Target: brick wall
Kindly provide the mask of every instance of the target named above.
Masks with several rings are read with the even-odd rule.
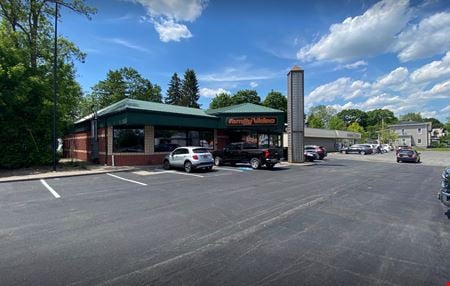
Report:
[[[121,153],[123,154],[114,154],[114,165],[117,166],[122,166],[145,165],[162,165],[163,158],[164,158],[166,154],[154,154],[150,155],[146,154],[125,154]],[[108,155],[108,165],[112,165],[112,155]]]
[[[90,152],[90,132],[80,132],[71,134],[65,136],[63,140],[63,158],[72,158],[81,160],[85,161],[89,160]]]

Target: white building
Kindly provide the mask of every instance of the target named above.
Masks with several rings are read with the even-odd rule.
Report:
[[[397,124],[389,125],[389,129],[390,129],[397,133],[398,137],[397,141],[397,145],[404,146],[416,146],[425,148],[431,146],[431,140],[432,122],[417,122],[409,121],[407,122],[402,122]]]

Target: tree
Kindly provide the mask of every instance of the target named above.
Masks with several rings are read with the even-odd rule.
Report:
[[[438,128],[443,128],[444,126],[444,124],[437,119],[435,118],[424,118],[423,121],[426,122],[430,122],[432,123],[432,127],[433,129]]]
[[[53,35],[54,29],[51,21],[54,16],[54,0],[0,0],[0,123],[0,168],[14,168],[33,165],[51,164],[52,129],[51,127],[53,98],[52,86],[53,78]],[[81,88],[75,80],[75,73],[74,60],[84,60],[85,56],[75,45],[59,35],[57,45],[58,49],[57,92],[57,121],[56,132],[57,136],[61,135],[63,130],[80,114],[80,104],[83,100]],[[94,10],[84,4],[83,0],[57,1],[62,6],[89,17]]]
[[[233,104],[251,103],[256,104],[261,104],[261,100],[259,96],[257,95],[257,91],[255,90],[240,90],[236,92],[232,97]]]
[[[323,127],[329,129],[329,123],[331,118],[335,115],[336,115],[336,111],[334,108],[327,106],[323,105],[319,105],[311,108],[309,114],[320,119],[322,123]],[[319,127],[314,127],[317,128],[321,128]]]
[[[262,103],[262,105],[267,107],[281,110],[285,112],[287,112],[287,98],[280,93],[272,90],[272,91],[268,93],[268,94]]]
[[[165,103],[168,104],[176,105],[180,105],[181,101],[182,94],[181,91],[181,85],[182,85],[181,81],[176,72],[173,75],[169,84],[169,87],[167,91],[167,95],[165,99]]]
[[[365,127],[367,126],[367,122],[368,116],[365,112],[358,109],[346,109],[336,114],[345,123],[347,127],[354,122],[357,122],[360,126]]]
[[[197,79],[194,70],[188,69],[185,72],[182,87],[182,98],[180,104],[180,105],[195,108],[200,108],[200,106],[197,102],[200,96],[199,91],[199,87]]]
[[[423,122],[423,119],[420,113],[411,113],[413,112],[405,114],[401,116],[400,115],[400,120],[403,121],[410,121],[419,122]]]
[[[307,119],[308,127],[313,128],[324,128],[324,123],[323,123],[322,119],[317,116],[313,114],[310,114]]]
[[[226,93],[221,93],[214,97],[209,106],[209,109],[215,109],[230,106],[234,104],[230,95]]]
[[[92,87],[92,91],[90,95],[92,101],[96,106],[96,108],[100,109],[127,97],[133,99],[157,102],[162,102],[161,89],[158,85],[153,85],[149,80],[144,78],[134,69],[130,67],[125,67],[118,70],[109,71],[105,80],[100,81]]]
[[[53,27],[50,23],[49,19],[53,18],[55,14],[55,0],[0,0],[0,16],[7,24],[7,28],[15,33],[19,32],[21,39],[17,39],[14,44],[16,48],[25,48],[28,54],[30,67],[32,71],[36,71],[40,60],[48,57],[48,52],[52,42],[49,40],[53,31]],[[83,0],[69,0],[71,1],[58,0],[58,4],[80,14],[89,17],[97,10],[85,4]],[[44,45],[47,48],[43,49]]]
[[[339,117],[336,115],[332,117],[329,122],[329,129],[334,130],[344,130],[346,129],[346,125],[344,121]]]
[[[353,122],[347,127],[347,131],[360,133],[361,135],[361,141],[363,142],[367,141],[368,137],[366,132],[365,132],[363,127],[357,122]]]
[[[397,122],[398,120],[395,116],[393,112],[387,109],[376,109],[367,112],[367,126],[375,126],[379,129],[384,129],[384,127],[388,124],[393,124]],[[384,126],[381,125],[384,124]]]

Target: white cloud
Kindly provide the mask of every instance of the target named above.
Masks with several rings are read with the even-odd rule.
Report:
[[[342,23],[334,24],[330,27],[330,33],[324,36],[316,43],[308,45],[297,52],[297,58],[303,60],[329,60],[343,62],[361,58],[366,56],[388,51],[395,40],[395,36],[403,29],[408,22],[411,16],[408,0],[385,0],[377,3],[370,8],[362,15],[345,19]]]
[[[200,74],[198,77],[200,80],[208,82],[226,82],[249,81],[263,80],[270,79],[280,77],[280,75],[284,73],[278,71],[274,72],[266,69],[256,69],[252,68],[252,66],[247,64],[245,65],[240,64],[238,67],[230,67],[226,68],[222,71],[213,73],[205,74]]]
[[[353,62],[355,63],[345,65],[344,67],[348,69],[356,69],[364,67],[365,67],[369,64],[366,61],[360,60],[356,62]]]
[[[156,22],[154,23],[156,31],[159,33],[160,40],[163,42],[175,41],[179,41],[184,38],[188,38],[192,37],[192,35],[188,28],[185,25],[176,23],[171,20],[164,20],[160,23]]]
[[[448,81],[434,85],[431,89],[430,92],[431,95],[441,95],[440,99],[441,98],[449,98],[450,100],[450,80],[448,80]]]
[[[119,38],[114,38],[110,39],[103,39],[109,42],[111,42],[128,48],[142,52],[150,53],[151,52],[150,50],[146,48],[135,44],[123,39]]]
[[[250,83],[250,87],[255,88],[258,86],[258,83],[257,83],[253,81],[251,82]]]
[[[392,87],[394,87],[394,89],[402,89],[397,87],[402,86],[405,84],[405,80],[408,78],[409,72],[407,68],[403,67],[399,67],[388,74],[380,78],[374,85],[375,88]]]
[[[307,105],[320,104],[327,102],[332,102],[336,100],[341,98],[347,100],[355,98],[363,97],[367,96],[371,86],[370,83],[365,82],[360,80],[354,81],[348,77],[344,77],[338,79],[334,81],[320,86],[315,89],[307,96],[305,100]]]
[[[438,54],[444,53],[450,49],[450,12],[441,12],[424,19],[418,24],[412,26],[407,30],[400,33],[398,37],[398,41],[394,47],[394,51],[399,52],[398,57],[402,62],[429,57]]]
[[[130,0],[145,7],[150,18],[160,36],[161,41],[165,42],[172,41],[180,41],[180,39],[193,37],[187,26],[178,22],[193,22],[200,16],[207,5],[207,0]]]
[[[443,112],[449,113],[450,115],[450,105],[447,106],[440,110]]]
[[[450,52],[447,52],[445,56],[439,61],[434,61],[421,67],[413,72],[410,77],[412,81],[418,83],[433,80],[439,79],[450,75]]]
[[[213,98],[217,96],[217,95],[222,93],[231,94],[231,92],[222,88],[215,89],[205,88],[201,88],[200,91],[200,95],[204,97],[211,98]]]

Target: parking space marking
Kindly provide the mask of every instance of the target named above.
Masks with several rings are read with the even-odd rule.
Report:
[[[105,174],[119,179],[122,180],[137,184],[144,186],[147,186],[147,184],[143,183],[128,179],[121,177],[118,176],[113,174],[107,173]]]
[[[43,179],[40,180],[43,185],[50,191],[55,198],[59,198],[61,197],[52,187],[48,185],[46,181]]]
[[[202,175],[195,174],[189,173],[179,172],[171,170],[168,170],[154,169],[161,172],[159,173],[170,173],[184,175],[189,176],[191,176],[203,178],[205,177]]]
[[[218,167],[214,167],[214,169],[223,170],[238,172],[244,172],[243,170],[230,168]]]

